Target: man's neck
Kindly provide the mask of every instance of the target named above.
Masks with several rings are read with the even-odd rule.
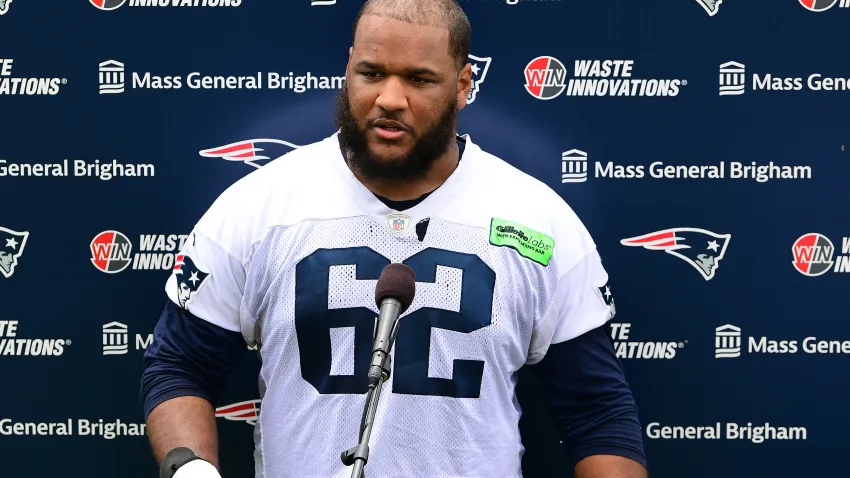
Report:
[[[362,177],[356,169],[352,169],[353,175],[374,194],[395,201],[404,201],[418,198],[424,194],[432,192],[445,182],[457,168],[459,160],[459,147],[456,141],[452,141],[447,152],[435,161],[425,178],[408,180],[387,179],[383,178],[368,180]]]

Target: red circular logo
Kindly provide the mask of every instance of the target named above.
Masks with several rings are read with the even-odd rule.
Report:
[[[126,0],[89,0],[91,4],[101,10],[109,11],[117,9],[124,5],[126,2]]]
[[[529,94],[538,99],[545,100],[550,100],[560,95],[566,87],[566,68],[562,62],[555,58],[550,56],[540,56],[529,62],[525,68],[525,87]]]
[[[837,2],[837,0],[798,0],[801,5],[807,9],[814,12],[822,12],[827,10],[833,7]]]
[[[798,238],[792,246],[793,259],[792,263],[796,270],[804,275],[812,277],[822,275],[831,269],[834,262],[833,260],[834,248],[833,243],[824,235],[817,233],[808,233]]]

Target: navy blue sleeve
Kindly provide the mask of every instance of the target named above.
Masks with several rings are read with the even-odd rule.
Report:
[[[241,333],[230,331],[199,318],[167,299],[165,307],[154,331],[153,341],[144,353],[144,369],[141,381],[140,399],[146,421],[151,410],[164,401],[181,396],[196,396],[204,398],[212,404],[216,404],[228,377],[247,350],[247,345]]]
[[[545,398],[557,421],[565,447],[573,467],[582,459],[592,455],[617,455],[633,459],[646,466],[641,427],[638,417],[637,406],[625,377],[622,365],[616,356],[609,323],[571,340],[550,346],[544,358],[538,363],[529,367],[541,381]]]

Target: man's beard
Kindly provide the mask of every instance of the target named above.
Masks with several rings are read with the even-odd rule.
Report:
[[[420,135],[413,127],[392,114],[384,114],[366,121],[366,128],[371,128],[372,121],[383,118],[402,122],[408,129],[407,134],[417,138],[411,151],[406,155],[389,158],[380,159],[371,153],[366,134],[360,127],[352,112],[346,85],[345,84],[337,98],[334,121],[335,126],[340,129],[339,136],[342,147],[350,153],[348,160],[349,166],[358,171],[366,180],[381,179],[411,180],[425,178],[431,169],[435,161],[447,152],[456,135],[457,101],[455,96],[436,123]]]

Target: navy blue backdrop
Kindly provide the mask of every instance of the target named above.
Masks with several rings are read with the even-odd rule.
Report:
[[[462,2],[473,25],[472,61],[477,65],[475,99],[460,115],[460,129],[483,147],[550,185],[572,205],[597,241],[616,299],[615,339],[639,405],[653,478],[848,477],[850,326],[846,296],[850,282],[850,72],[850,0],[703,0],[605,1],[469,0]],[[0,447],[1,477],[147,477],[157,473],[144,433],[138,397],[141,358],[165,299],[163,287],[180,240],[226,186],[292,149],[332,134],[332,102],[341,84],[358,1],[262,0],[204,1],[0,0]],[[250,354],[231,380],[218,410],[223,476],[251,477],[258,359]],[[523,373],[520,382],[526,477],[570,476],[551,418],[542,406],[534,377]],[[695,256],[682,247],[707,241],[714,254]],[[261,89],[242,82],[214,77],[260,76]]]

